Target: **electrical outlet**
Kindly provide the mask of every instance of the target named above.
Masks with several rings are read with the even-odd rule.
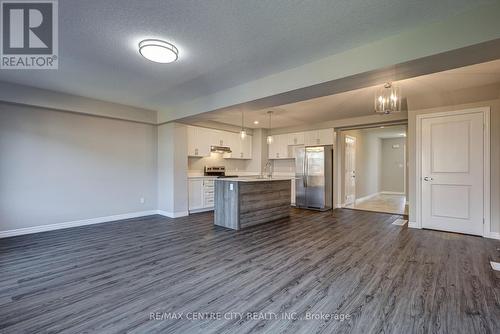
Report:
[[[140,201],[141,204],[144,204],[145,202],[145,200],[142,196],[139,201]]]

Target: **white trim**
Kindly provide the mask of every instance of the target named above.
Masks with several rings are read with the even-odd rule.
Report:
[[[175,218],[187,216],[189,215],[189,212],[187,211],[169,212],[161,210],[157,210],[157,214],[171,218]]]
[[[486,237],[488,238],[500,240],[500,233],[496,232],[490,232]]]
[[[415,223],[417,222],[413,222],[409,221],[408,223],[408,227],[410,228],[421,229],[421,227],[417,225],[419,224]]]
[[[0,238],[3,238],[21,235],[36,233],[54,230],[63,229],[74,227],[96,224],[115,221],[134,218],[158,214],[158,210],[151,210],[149,211],[145,211],[122,214],[117,215],[93,218],[81,220],[66,222],[44,225],[30,227],[4,231],[0,231]]]
[[[422,174],[422,155],[422,146],[421,142],[422,138],[421,134],[422,128],[422,123],[423,119],[476,113],[483,113],[484,129],[483,133],[484,139],[484,152],[483,156],[484,160],[483,164],[484,168],[483,183],[483,212],[484,218],[483,233],[483,237],[491,237],[496,234],[491,232],[490,219],[490,199],[490,162],[490,106],[466,109],[454,111],[421,114],[416,116],[416,175],[415,179],[416,183],[416,190],[417,194],[416,199],[416,224],[415,228],[422,228],[422,202],[421,204],[422,184],[421,180]],[[413,227],[411,222],[408,226]]]
[[[377,192],[360,198],[356,198],[355,201],[355,202],[362,201],[366,200],[381,194],[380,192]]]
[[[381,191],[380,194],[391,195],[405,195],[405,192],[401,192],[387,191]]]

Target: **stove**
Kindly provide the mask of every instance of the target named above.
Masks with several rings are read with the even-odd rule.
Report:
[[[218,178],[227,178],[231,177],[231,178],[235,177],[239,177],[235,175],[226,175],[225,172],[225,166],[213,166],[211,167],[205,166],[204,171],[204,175],[207,176],[215,176]]]

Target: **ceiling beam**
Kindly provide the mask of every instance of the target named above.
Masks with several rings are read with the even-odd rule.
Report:
[[[307,64],[274,74],[179,105],[159,110],[159,122],[162,123],[206,112],[237,107],[252,110],[262,109],[375,85],[388,81],[394,81],[479,63],[500,58],[500,21],[497,14],[500,10],[500,3],[483,6],[439,22],[431,24],[318,60]]]

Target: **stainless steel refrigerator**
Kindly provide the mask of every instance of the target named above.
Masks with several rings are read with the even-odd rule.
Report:
[[[324,211],[332,208],[332,193],[333,171],[333,146],[329,145],[327,146],[300,147],[295,148],[296,177],[295,176],[296,196],[296,207],[312,209]]]

